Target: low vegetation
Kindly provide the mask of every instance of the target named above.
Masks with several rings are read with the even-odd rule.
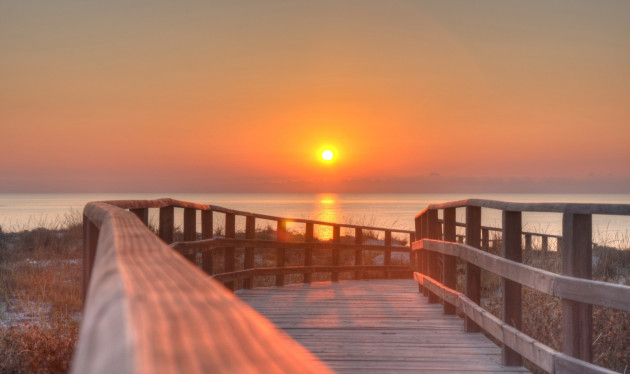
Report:
[[[65,373],[68,369],[77,336],[82,302],[80,289],[81,275],[81,242],[82,234],[81,217],[78,212],[74,212],[45,228],[9,233],[0,231],[0,373]]]
[[[68,370],[77,336],[81,309],[81,246],[82,234],[81,215],[74,211],[46,228],[8,233],[0,231],[0,373],[63,373]],[[604,308],[594,307],[594,364],[622,372],[630,371],[630,313]],[[523,332],[557,350],[561,350],[561,300],[524,287],[523,292]],[[630,285],[630,251],[604,246],[595,246],[593,250],[593,279]],[[498,317],[501,311],[501,295],[500,278],[482,271],[482,305]],[[524,252],[524,262],[532,266],[559,273],[561,268],[561,258],[556,250],[541,252],[534,242],[534,250]],[[255,254],[255,264],[259,267],[275,266],[276,250],[257,250]],[[285,266],[303,265],[304,251],[286,249]],[[382,251],[363,251],[363,264],[382,264]],[[364,243],[383,244],[383,232],[363,230]],[[276,238],[275,226],[257,227],[256,238],[272,240]],[[332,258],[329,251],[315,250],[314,265],[329,265]],[[353,264],[354,251],[342,250],[340,254],[340,264]],[[303,241],[305,235],[300,231],[289,230],[287,236],[290,241]],[[261,277],[256,280],[256,286],[275,285],[275,277]],[[214,273],[223,271],[223,257],[220,252],[215,255]],[[353,233],[342,231],[340,241],[344,243],[354,243]],[[498,254],[501,243],[499,237],[493,237],[490,251]],[[458,289],[463,292],[463,263],[458,263],[459,276]],[[392,237],[393,245],[408,245],[408,237]],[[392,254],[392,264],[408,263],[407,257]],[[302,275],[285,276],[286,282],[303,282]],[[313,274],[313,281],[330,280],[330,274]],[[242,267],[242,249],[237,248],[237,269]],[[225,235],[223,227],[216,225],[215,236]],[[384,277],[381,272],[363,275],[369,278]],[[182,240],[181,228],[175,231],[175,240]],[[350,279],[353,273],[340,273],[340,279]],[[528,367],[536,373],[540,370],[528,363]],[[237,232],[237,238],[244,238],[244,232]]]
[[[593,311],[593,364],[624,373],[630,372],[630,312],[594,306]],[[562,303],[560,298],[547,295],[523,286],[523,312],[522,331],[557,351],[562,351]],[[592,279],[625,285],[630,285],[630,249],[621,250],[616,248],[594,245],[593,250],[593,270]],[[482,270],[482,305],[497,317],[501,316],[501,279],[497,276]],[[555,273],[561,273],[561,260],[560,253],[556,251],[544,252],[535,247],[530,251],[524,251],[523,263]],[[501,245],[500,238],[496,238],[495,245],[488,251],[499,255]],[[460,264],[459,270],[460,274],[458,288],[463,292],[463,264]],[[537,374],[543,372],[527,361],[525,366]]]

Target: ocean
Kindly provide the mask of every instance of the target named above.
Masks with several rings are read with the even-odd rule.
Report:
[[[202,194],[180,193],[161,194],[147,193],[118,193],[114,194],[74,193],[70,194],[0,194],[0,225],[5,232],[55,226],[66,221],[66,215],[79,216],[85,204],[92,201],[131,199],[152,199],[169,197],[181,200],[222,206],[234,209],[290,218],[300,218],[392,228],[414,230],[414,216],[430,204],[470,198],[478,198],[517,202],[558,202],[630,204],[630,194],[423,194]],[[593,217],[593,239],[598,243],[618,246],[616,243],[630,240],[630,217],[618,216],[597,216]],[[556,235],[561,235],[561,214],[533,213],[523,213],[523,230]],[[501,227],[501,211],[482,209],[482,225]],[[458,221],[464,221],[464,209],[457,209]],[[176,217],[176,224],[181,224],[181,217]],[[154,211],[150,219],[156,219]]]

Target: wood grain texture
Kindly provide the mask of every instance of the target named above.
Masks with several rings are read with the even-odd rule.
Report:
[[[481,208],[471,205],[466,207],[466,244],[471,247],[480,248],[481,244]],[[481,296],[481,272],[479,266],[472,262],[466,260],[465,271],[465,295],[479,305]],[[471,319],[466,316],[465,323],[466,332],[475,332],[479,331],[478,325]]]
[[[518,263],[522,262],[521,234],[522,232],[522,212],[502,211],[502,226],[503,230],[502,241],[502,257]],[[503,322],[519,330],[521,329],[522,315],[522,285],[507,278],[501,278],[502,288],[502,299],[501,318]],[[522,361],[521,356],[509,347],[505,346],[502,352],[502,362],[508,366],[522,366]]]
[[[432,209],[437,209],[469,207],[476,207],[510,211],[531,212],[565,213],[578,214],[592,214],[615,215],[630,215],[630,204],[601,204],[579,203],[520,203],[481,199],[467,199],[465,200],[455,201],[438,204],[432,204],[428,206],[415,217],[422,215],[426,211]]]
[[[456,257],[448,254],[442,254],[443,267],[442,282],[447,288],[456,289],[456,279],[457,275],[456,270]],[[456,208],[449,208],[444,210],[444,241],[451,242],[456,242],[456,228],[455,224],[456,220]],[[443,304],[445,314],[454,315],[457,309],[452,305],[448,303]]]
[[[565,214],[563,216],[563,240],[569,250],[562,251],[562,274],[571,277],[591,279],[592,273],[592,216],[583,214]],[[592,358],[592,344],[593,332],[592,305],[571,300],[562,299],[562,341],[563,353],[590,362]]]
[[[484,269],[549,295],[565,298],[580,302],[623,310],[630,311],[630,287],[598,281],[576,278],[560,275],[504,259],[460,243],[450,243],[426,239],[413,242],[414,250],[429,250],[444,254],[453,255],[472,263]]]
[[[414,273],[414,279],[437,294],[446,301],[460,308],[464,314],[472,319],[488,333],[498,340],[511,348],[544,370],[551,373],[592,373],[609,374],[615,372],[572,357],[557,351],[537,341],[504,322],[498,319],[462,294],[443,285],[429,277],[418,273]]]
[[[159,237],[163,240],[168,244],[170,244],[173,242],[174,228],[174,206],[167,206],[159,208]]]
[[[192,242],[176,242],[171,244],[172,247],[181,253],[190,253],[210,251],[227,246],[242,247],[254,246],[258,248],[274,248],[278,247],[278,242],[274,240],[256,240],[221,238],[213,238],[206,240],[200,240]],[[364,244],[360,245],[347,243],[336,243],[328,241],[324,242],[319,241],[305,242],[300,242],[289,241],[281,243],[284,248],[302,248],[309,247],[317,249],[325,249],[330,250],[337,248],[344,250],[388,250],[395,252],[409,253],[411,251],[410,247],[405,247],[393,245],[388,247],[383,245],[370,245]]]
[[[464,333],[462,320],[455,316],[443,316],[441,304],[429,304],[417,291],[417,284],[411,280],[364,280],[360,281],[320,282],[308,285],[298,284],[235,291],[239,297],[266,317],[339,373],[482,373],[527,372],[523,367],[505,367],[500,364],[500,350],[481,333]]]
[[[210,210],[221,213],[228,213],[241,216],[252,216],[258,219],[268,220],[272,221],[285,220],[288,222],[305,223],[310,223],[319,225],[330,226],[338,225],[348,228],[359,228],[371,230],[382,231],[388,230],[399,233],[412,233],[412,231],[400,229],[379,227],[345,224],[341,224],[322,221],[294,218],[281,217],[238,210],[227,208],[215,205],[194,203],[168,198],[162,198],[154,200],[120,200],[104,201],[104,203],[124,209],[147,208],[160,208],[169,206],[173,206],[179,208],[192,208],[198,210]]]
[[[91,275],[78,342],[72,366],[73,373],[251,373],[285,372],[290,373],[326,373],[330,370],[311,354],[264,318],[226,291],[224,287],[190,264],[156,236],[131,213],[104,203],[89,203],[83,211],[88,220],[100,230],[94,266]]]

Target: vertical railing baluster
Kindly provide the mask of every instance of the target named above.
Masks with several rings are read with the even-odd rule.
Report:
[[[481,208],[474,206],[466,206],[466,244],[479,249],[480,246]],[[481,290],[480,279],[480,268],[470,262],[466,262],[466,276],[465,295],[472,301],[478,304],[480,303]],[[471,319],[467,317],[465,319],[465,332],[479,332],[480,330],[479,326]]]
[[[184,241],[196,241],[196,208],[184,208]],[[196,252],[192,253],[184,256],[192,263],[196,265]]]
[[[311,267],[313,264],[313,249],[311,245],[306,245],[304,255],[304,267]],[[310,243],[314,241],[314,224],[307,221],[305,229],[305,242]],[[304,283],[312,283],[312,272],[304,272]]]
[[[360,266],[363,262],[362,263],[363,253],[362,248],[359,248],[355,249],[355,260],[354,262],[356,266]],[[360,228],[355,228],[355,244],[358,245],[362,245],[363,243],[362,229]],[[362,279],[362,272],[361,270],[357,270],[354,275],[354,280],[358,280]]]
[[[412,251],[412,244],[415,240],[415,234],[413,233],[409,233],[409,243],[408,247],[409,251],[409,265],[411,266],[412,270],[411,278],[413,279],[413,271],[415,271],[415,268],[417,263],[416,256],[416,252]]]
[[[145,226],[148,226],[149,212],[148,208],[137,208],[133,209],[130,209],[130,213],[131,212],[137,216],[142,222]]]
[[[196,241],[196,209],[192,208],[184,208],[184,241]]]
[[[429,239],[440,240],[441,238],[441,226],[438,217],[438,213],[437,209],[431,209],[427,211],[428,229],[427,235]],[[438,254],[432,251],[428,251],[428,275],[436,281],[441,281],[439,258]],[[428,299],[428,303],[436,303],[440,302],[440,298],[432,292],[429,292]]]
[[[202,240],[211,239],[213,236],[213,212],[210,210],[202,210],[201,212]],[[213,273],[213,263],[214,255],[213,250],[206,250],[202,252],[201,267],[203,271],[210,275],[214,274]]]
[[[522,262],[522,250],[521,246],[522,228],[522,213],[519,211],[502,211],[502,256],[507,259],[517,262]],[[522,308],[522,287],[520,283],[510,280],[506,278],[502,278],[502,320],[509,325],[521,330]],[[502,353],[502,361],[505,366],[522,366],[522,358],[518,353],[503,344]]]
[[[224,272],[233,272],[235,269],[235,249],[232,245],[224,249]],[[235,218],[235,213],[225,213],[225,239],[231,239],[235,238],[236,229]],[[225,283],[225,287],[231,290],[234,290],[234,281],[230,281]]]
[[[286,220],[278,220],[277,223],[277,241],[286,241],[287,239],[286,224]],[[285,267],[285,248],[281,246],[277,248],[276,253],[276,267]],[[276,274],[276,286],[284,286],[284,274]]]
[[[159,213],[159,236],[162,240],[168,244],[171,244],[173,241],[174,225],[174,208],[171,204],[171,206],[161,207]]]
[[[563,213],[562,259],[562,275],[586,279],[592,279],[592,216],[588,214],[581,214]],[[592,311],[592,305],[578,302],[567,299],[562,299],[562,345],[563,353],[588,362],[592,361],[592,332],[593,328]]]
[[[339,266],[340,260],[339,256],[340,254],[338,246],[334,246],[332,250],[332,266]],[[333,243],[340,243],[340,225],[333,225]],[[339,281],[339,272],[335,270],[331,275],[331,280],[334,282]]]
[[[384,236],[384,246],[389,247],[391,247],[392,241],[392,232],[388,230],[386,230]],[[384,266],[390,266],[391,264],[391,251],[388,247],[384,251]],[[385,274],[385,279],[389,279],[391,274],[389,273],[391,272],[386,271]]]
[[[211,239],[213,236],[213,211],[211,210],[203,210],[202,209],[201,214],[202,239]]]
[[[244,268],[245,270],[254,268],[254,254],[255,248],[250,246],[245,248],[244,253]],[[255,216],[246,216],[246,230],[245,234],[247,239],[251,240],[255,239]],[[243,280],[243,288],[247,289],[251,289],[254,285],[254,277],[248,277]]]
[[[548,236],[544,235],[542,235],[541,238],[541,250],[544,254],[545,253],[548,251]]]
[[[422,235],[422,216],[416,217],[414,222],[415,224],[415,232],[416,232],[415,236],[418,240],[422,240],[423,236]],[[422,273],[423,263],[422,251],[415,251],[415,258],[416,262],[415,271],[416,272]],[[419,292],[423,292],[424,287],[420,284],[418,284],[418,288]]]
[[[445,286],[454,290],[456,289],[456,257],[451,255],[443,255],[443,276],[442,281]],[[456,242],[456,208],[447,208],[443,210],[444,224],[444,241],[451,242]],[[451,315],[456,314],[456,308],[454,305],[444,302],[443,311],[444,309],[444,314]]]
[[[422,274],[429,276],[429,269],[430,265],[429,260],[429,250],[422,250]],[[428,218],[428,210],[422,216],[421,222],[422,226],[422,238],[424,239],[428,238],[429,229],[428,228],[429,221]],[[426,286],[423,289],[423,295],[428,298],[429,295],[429,290]]]

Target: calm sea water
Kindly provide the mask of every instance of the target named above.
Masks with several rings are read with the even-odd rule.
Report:
[[[471,198],[479,198],[519,202],[566,202],[630,204],[630,194],[618,195],[605,194],[591,195],[501,194],[476,195],[456,194],[172,194],[131,194],[0,194],[0,225],[4,231],[16,231],[41,227],[50,227],[66,221],[66,215],[74,214],[78,216],[87,202],[103,200],[134,199],[152,199],[164,197],[172,197],[180,200],[218,205],[235,209],[291,218],[301,218],[413,230],[413,217],[429,204]],[[630,240],[630,218],[617,216],[594,216],[594,241],[603,244]],[[524,230],[552,234],[561,234],[561,214],[523,213]],[[484,208],[482,215],[483,225],[501,227],[501,212]],[[458,221],[464,221],[464,209],[458,209]],[[236,225],[245,225],[238,219]]]

